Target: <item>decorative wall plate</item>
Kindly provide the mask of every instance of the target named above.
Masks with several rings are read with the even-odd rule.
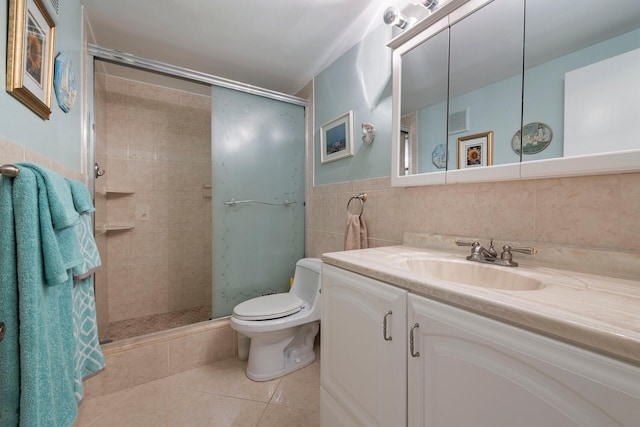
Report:
[[[55,57],[54,74],[54,88],[58,105],[66,113],[70,111],[75,102],[77,95],[75,76],[71,60],[66,54],[61,52]]]
[[[537,122],[533,122],[525,125],[523,128],[524,137],[521,137],[521,131],[517,131],[514,135],[511,142],[512,148],[516,154],[520,154],[521,146],[522,143],[522,151],[524,155],[529,155],[539,153],[549,146],[553,135],[551,128],[546,124]]]
[[[444,144],[438,144],[434,149],[432,153],[432,162],[438,169],[442,169],[446,167],[446,150]]]

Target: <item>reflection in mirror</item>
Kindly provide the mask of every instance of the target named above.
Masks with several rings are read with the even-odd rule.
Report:
[[[399,176],[431,172],[444,171],[446,166],[446,127],[448,76],[448,56],[449,30],[445,29],[414,48],[402,56],[401,89],[401,127]]]
[[[448,140],[449,153],[447,169],[481,168],[492,163],[483,160],[493,159],[494,165],[520,162],[520,154],[513,151],[511,144],[514,133],[520,129],[522,108],[522,81],[524,18],[524,0],[495,0],[450,27],[450,75],[449,79]],[[479,143],[472,146],[468,143],[470,136],[485,135],[490,132],[493,137],[493,153],[488,152],[490,148],[486,138],[471,138]],[[466,152],[474,157],[467,162]],[[476,157],[481,156],[480,162]]]
[[[635,149],[640,149],[639,135],[640,131],[640,45],[640,0],[618,0],[607,2],[604,8],[602,3],[577,0],[537,0],[526,2],[525,62],[522,151],[524,161]]]

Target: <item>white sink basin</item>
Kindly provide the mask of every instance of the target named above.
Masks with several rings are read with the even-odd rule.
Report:
[[[424,277],[467,285],[494,289],[511,290],[536,290],[543,289],[544,285],[541,281],[513,271],[486,264],[444,259],[423,258],[398,261],[397,266],[410,272]]]

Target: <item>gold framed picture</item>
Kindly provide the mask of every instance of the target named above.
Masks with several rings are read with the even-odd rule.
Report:
[[[489,166],[493,164],[493,131],[486,132],[458,138],[458,169],[464,169],[485,166]]]
[[[9,13],[7,45],[7,69],[6,90],[45,120],[49,119],[51,111],[54,57],[55,31],[55,24],[41,0],[9,0]]]

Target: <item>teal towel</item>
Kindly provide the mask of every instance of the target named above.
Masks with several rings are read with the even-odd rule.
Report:
[[[80,222],[74,227],[83,262],[73,267],[74,284],[73,289],[73,304],[74,336],[76,344],[74,385],[76,398],[79,402],[83,397],[83,380],[103,370],[105,365],[99,341],[96,316],[95,299],[92,274],[102,264],[93,234],[93,229],[90,212],[95,211],[88,188],[81,182],[73,180],[67,180],[70,186],[75,208],[80,214]]]
[[[41,176],[44,181],[44,185],[49,199],[52,225],[54,229],[63,229],[76,224],[79,219],[79,213],[75,210],[69,185],[66,179],[60,175],[44,167],[29,163],[18,163],[17,165],[21,171],[25,168],[29,168]]]
[[[16,384],[14,377],[3,379],[3,413],[9,414],[6,425],[16,426],[10,419],[19,411],[19,425],[32,426],[71,426],[77,415],[77,403],[74,393],[74,366],[75,344],[73,334],[72,279],[68,273],[67,280],[52,287],[46,272],[62,270],[61,265],[53,265],[66,262],[63,255],[54,251],[55,247],[60,247],[56,240],[51,217],[62,215],[50,212],[50,203],[48,192],[51,188],[39,173],[29,167],[20,167],[21,172],[13,181],[12,195],[15,236],[13,243],[16,248],[17,276],[12,279],[16,288],[19,325],[19,336],[17,341],[1,342],[2,346],[7,345],[11,358],[0,362],[4,365],[19,367],[20,378]],[[15,347],[19,348],[19,359],[15,360]],[[2,221],[3,242],[6,230]],[[15,407],[17,393],[20,407]],[[3,203],[8,202],[3,190]],[[4,407],[6,400],[10,406]],[[58,196],[52,194],[54,200]]]
[[[68,183],[70,188],[74,206],[77,213],[81,214],[86,213],[90,213],[95,211],[91,195],[86,185],[79,181],[71,179],[65,179]]]
[[[75,210],[70,186],[68,182],[60,175],[43,167],[27,163],[18,163],[21,173],[25,170],[31,170],[36,179],[38,188],[39,210],[41,221],[42,240],[45,272],[47,284],[54,285],[65,283],[69,280],[69,270],[83,261],[78,245],[76,233],[73,227],[79,223],[79,214]]]
[[[0,176],[0,320],[5,321],[6,330],[4,339],[0,343],[0,427],[13,427],[18,425],[19,417],[19,374],[20,370],[19,359],[18,333],[19,329],[18,306],[17,270],[13,203],[12,190],[12,179],[4,176]]]

